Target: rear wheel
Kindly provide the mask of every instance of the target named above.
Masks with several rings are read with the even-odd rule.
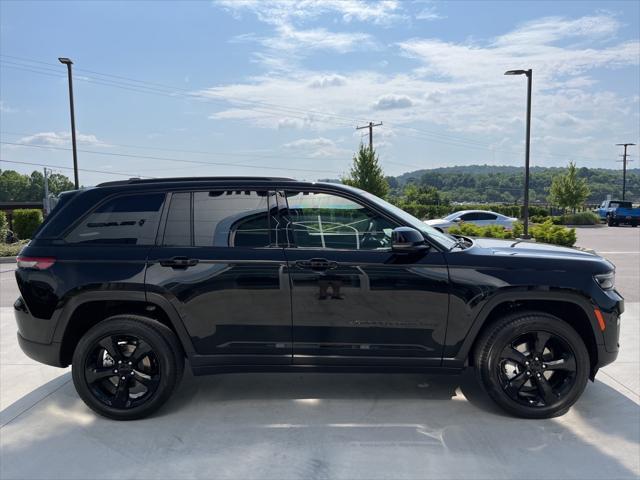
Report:
[[[82,338],[75,349],[72,365],[72,374],[75,387],[79,395],[88,406],[99,414],[118,420],[128,420],[141,418],[147,416],[162,406],[170,396],[180,379],[184,368],[184,358],[176,337],[170,329],[154,320],[134,315],[122,315],[112,317],[101,322],[88,331]]]
[[[482,382],[489,395],[505,410],[517,416],[528,418],[547,418],[564,414],[577,400],[584,390],[590,370],[590,360],[584,341],[573,328],[558,318],[541,312],[522,312],[505,317],[490,326],[480,339],[475,352],[475,364]]]

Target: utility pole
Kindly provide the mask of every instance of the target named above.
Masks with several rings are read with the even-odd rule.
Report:
[[[74,100],[73,94],[72,71],[72,66],[73,62],[68,58],[62,57],[57,59],[67,66],[68,78],[68,83],[70,106],[71,127],[72,145],[73,154],[74,176],[75,189],[78,190],[79,186],[78,167],[77,160],[76,132],[75,125]]]
[[[50,201],[49,197],[48,178],[48,171],[46,167],[44,169],[44,198],[43,205],[45,213],[45,216],[49,214],[50,212]]]
[[[369,148],[372,153],[373,151],[373,127],[380,126],[382,125],[382,121],[376,124],[372,122],[369,122],[368,125],[356,127],[356,130],[359,130],[367,128],[369,129]]]
[[[622,196],[622,200],[625,200],[626,184],[626,175],[627,161],[633,161],[631,160],[627,160],[627,147],[629,146],[633,146],[636,144],[630,143],[624,143],[620,144],[615,144],[618,146],[623,146],[624,148],[624,154],[620,156],[624,157],[623,158],[622,163],[623,161],[623,179]]]

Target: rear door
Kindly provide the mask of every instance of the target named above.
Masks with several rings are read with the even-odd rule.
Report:
[[[268,190],[242,187],[230,189],[218,189],[171,193],[167,212],[161,224],[160,244],[150,252],[146,278],[147,290],[165,296],[178,311],[190,336],[197,354],[209,364],[287,364],[291,362],[291,314],[289,285],[283,248],[277,244],[275,234],[276,208],[273,193]]]

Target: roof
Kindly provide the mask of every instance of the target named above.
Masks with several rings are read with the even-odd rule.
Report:
[[[132,178],[127,180],[106,182],[97,185],[97,187],[116,186],[124,185],[141,184],[172,183],[190,182],[223,181],[296,181],[292,178],[280,177],[239,176],[216,176],[212,177],[173,177],[146,179]]]

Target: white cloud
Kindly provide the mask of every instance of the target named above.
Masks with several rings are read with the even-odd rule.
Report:
[[[348,157],[351,153],[349,150],[338,147],[333,140],[323,137],[318,137],[314,138],[304,138],[283,144],[283,148],[296,151],[303,153],[307,156],[316,157],[337,157],[344,156]]]
[[[354,21],[369,22],[376,24],[387,24],[401,20],[405,20],[409,17],[404,12],[400,0],[380,0],[376,1],[356,0],[217,0],[216,4],[228,10],[238,18],[246,11],[256,16],[261,21],[272,24],[279,24],[292,21],[301,22],[317,18],[322,15],[332,14],[340,17],[343,22],[350,22]]]
[[[415,18],[419,20],[424,20],[428,21],[441,20],[447,17],[438,13],[435,5],[431,5],[424,8],[419,12],[417,13]]]
[[[372,107],[375,109],[382,110],[399,109],[408,108],[414,105],[414,103],[412,99],[406,95],[387,94],[378,98]]]
[[[17,142],[20,143],[45,146],[66,147],[71,146],[71,136],[70,132],[41,132],[35,134],[23,137]],[[108,144],[98,139],[95,135],[78,133],[77,132],[76,137],[77,144],[86,145],[94,147],[101,147],[108,146]]]
[[[347,78],[341,75],[333,74],[331,75],[320,76],[311,80],[308,84],[310,88],[325,88],[341,86],[345,85],[347,82]]]
[[[264,128],[303,128],[318,132],[349,128],[372,120],[385,122],[382,129],[395,128],[398,135],[411,134],[415,140],[439,142],[457,147],[467,139],[472,139],[471,146],[498,144],[510,138],[509,148],[520,148],[523,137],[525,78],[503,76],[505,70],[517,68],[534,68],[533,132],[546,143],[534,146],[536,154],[541,155],[567,145],[558,138],[581,138],[574,150],[577,156],[594,157],[593,138],[607,138],[623,132],[637,135],[637,128],[627,120],[634,115],[632,99],[615,93],[592,76],[596,71],[639,65],[640,41],[613,40],[617,36],[618,21],[605,14],[575,19],[545,18],[527,23],[486,42],[446,42],[436,39],[416,38],[397,43],[398,53],[415,61],[414,70],[384,73],[368,70],[317,71],[296,66],[284,71],[273,71],[238,83],[218,86],[202,92],[227,99],[231,106],[213,114],[211,118],[243,120]],[[410,132],[408,126],[421,125],[422,130],[443,132],[447,135]],[[245,102],[286,106],[286,108],[251,106]],[[370,118],[373,105],[377,118]],[[611,38],[603,42],[603,35]]]
[[[18,110],[14,108],[8,106],[4,101],[0,100],[0,112],[3,113],[16,113]]]

